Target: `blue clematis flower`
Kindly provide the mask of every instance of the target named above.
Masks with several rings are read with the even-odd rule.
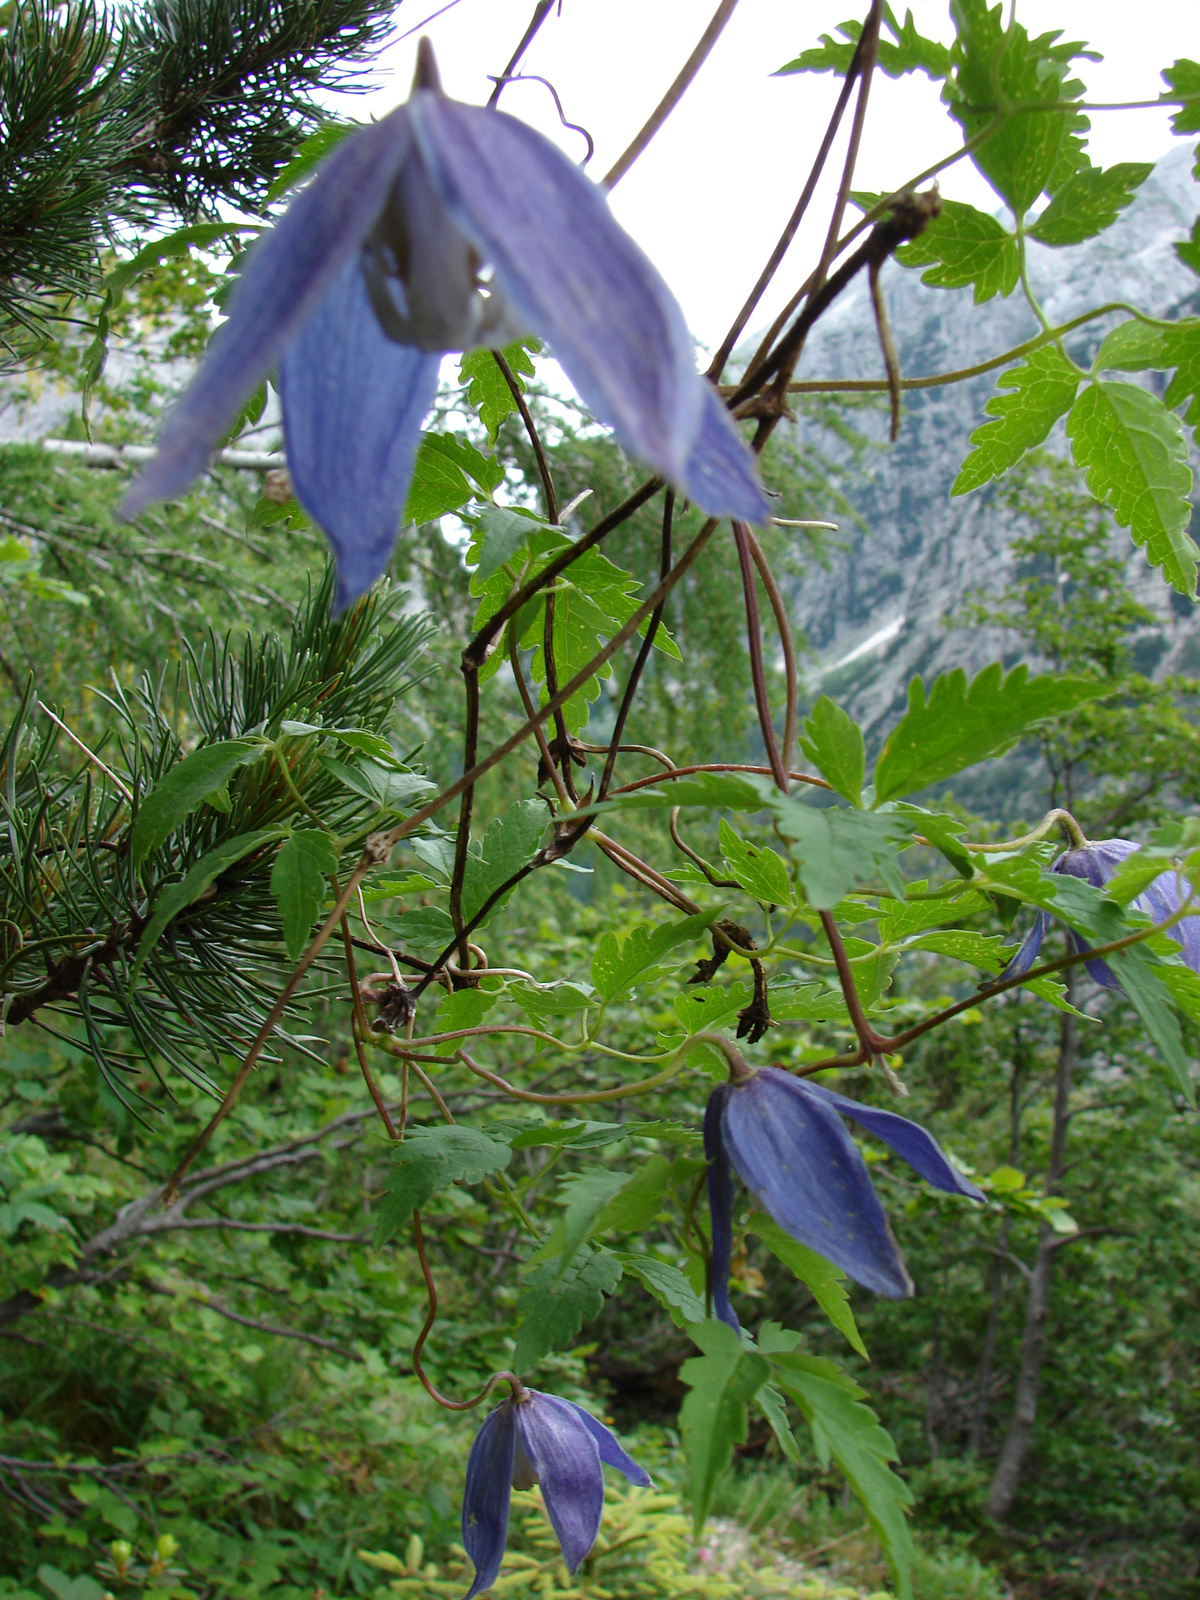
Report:
[[[841,1119],[848,1117],[885,1142],[935,1188],[980,1201],[983,1191],[955,1170],[933,1137],[920,1126],[892,1112],[871,1107],[777,1068],[766,1068],[716,1088],[708,1101],[704,1128],[712,1233],[712,1291],[715,1314],[736,1329],[738,1324],[728,1293],[732,1243],[733,1169],[761,1205],[789,1235],[842,1268],[853,1280],[890,1298],[905,1298],[913,1292],[913,1285],[862,1156]]]
[[[650,1476],[624,1451],[611,1431],[579,1406],[557,1397],[532,1390],[522,1390],[519,1396],[505,1401],[488,1415],[474,1440],[468,1461],[462,1515],[462,1541],[476,1569],[468,1600],[490,1587],[499,1572],[506,1545],[511,1489],[540,1485],[545,1508],[571,1574],[592,1550],[600,1525],[604,1495],[603,1463],[615,1468],[637,1487],[651,1487]]]
[[[338,561],[338,608],[360,595],[383,572],[401,524],[422,422],[433,400],[442,352],[503,344],[527,332],[544,338],[590,410],[624,445],[708,514],[761,522],[770,513],[754,460],[713,387],[698,375],[682,311],[655,268],[613,218],[603,193],[547,139],[503,112],[458,103],[442,95],[428,41],[422,41],[414,90],[407,103],[342,140],[276,225],[253,249],[201,368],[164,423],[156,456],[125,497],[124,513],[133,517],[154,500],[178,496],[202,470],[213,448],[262,378],[278,369],[289,468],[298,500],[328,535]]]
[[[1140,847],[1133,841],[1116,838],[1091,842],[1067,851],[1055,862],[1051,870],[1085,880],[1095,888],[1102,888],[1115,874],[1122,862]],[[1146,890],[1132,901],[1131,908],[1144,913],[1158,924],[1177,912],[1190,893],[1190,886],[1174,870],[1167,870],[1152,882]],[[1004,978],[1022,976],[1034,966],[1052,919],[1047,913],[1039,911],[1030,932],[1000,977]],[[1181,946],[1184,963],[1200,974],[1200,915],[1187,917],[1167,932]],[[1086,970],[1095,982],[1108,989],[1120,990],[1121,984],[1103,959],[1085,962]],[[1069,938],[1081,954],[1090,946],[1074,932]]]

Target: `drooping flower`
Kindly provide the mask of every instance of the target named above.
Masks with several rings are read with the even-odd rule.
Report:
[[[522,1390],[519,1396],[506,1400],[486,1417],[474,1441],[468,1461],[462,1513],[462,1542],[476,1569],[468,1600],[490,1587],[499,1572],[506,1545],[511,1490],[540,1485],[545,1508],[570,1572],[574,1573],[591,1550],[599,1530],[604,1500],[603,1463],[618,1469],[634,1486],[649,1487],[652,1479],[620,1446],[612,1431],[574,1403],[535,1390]]]
[[[1050,870],[1080,878],[1099,890],[1113,877],[1122,863],[1140,847],[1136,842],[1118,838],[1089,842],[1064,852]],[[1131,902],[1131,909],[1145,913],[1157,924],[1176,914],[1190,893],[1190,887],[1177,872],[1168,869]],[[1034,966],[1052,919],[1046,912],[1038,911],[1031,930],[1000,977],[1005,978],[1023,976]],[[1200,973],[1200,915],[1188,916],[1167,932],[1182,948],[1182,959],[1193,970]],[[1105,988],[1118,989],[1122,986],[1106,962],[1097,958],[1084,964],[1092,979]],[[1090,949],[1086,941],[1073,932],[1069,935],[1075,948],[1081,953]]]
[[[906,1298],[914,1287],[862,1156],[841,1119],[848,1117],[887,1144],[935,1188],[980,1201],[983,1191],[954,1169],[934,1138],[924,1128],[894,1113],[868,1106],[777,1068],[766,1068],[718,1087],[707,1102],[704,1131],[712,1231],[712,1293],[716,1316],[737,1328],[728,1289],[732,1245],[733,1171],[737,1173],[761,1206],[789,1235],[843,1269],[853,1280],[890,1298]]]
[[[240,407],[263,379],[278,368],[289,469],[298,500],[328,535],[337,557],[340,607],[364,591],[383,571],[401,525],[422,420],[433,402],[441,353],[537,335],[544,338],[593,415],[612,429],[621,443],[708,514],[761,522],[769,512],[753,458],[712,386],[698,375],[683,313],[655,268],[613,218],[603,193],[546,138],[499,110],[466,105],[443,96],[428,41],[422,41],[415,86],[407,103],[342,140],[270,233],[254,246],[201,368],[163,424],[157,454],[125,498],[125,515],[182,492],[200,472]]]

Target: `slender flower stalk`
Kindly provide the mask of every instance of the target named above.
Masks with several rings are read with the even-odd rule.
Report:
[[[162,426],[157,454],[125,498],[127,516],[186,490],[259,382],[277,370],[289,467],[298,500],[328,535],[338,561],[338,607],[347,605],[380,577],[403,519],[422,423],[433,401],[442,353],[510,342],[525,333],[543,337],[589,409],[626,447],[708,514],[761,522],[770,514],[753,459],[714,387],[698,375],[684,315],[658,272],[613,218],[603,192],[543,136],[497,109],[464,105],[442,94],[431,48],[423,39],[411,98],[380,122],[362,127],[339,144],[272,230],[253,249],[203,365]]]

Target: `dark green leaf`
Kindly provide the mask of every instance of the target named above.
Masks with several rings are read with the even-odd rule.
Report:
[[[152,904],[150,916],[139,941],[130,979],[131,988],[136,981],[146,960],[166,927],[176,915],[204,895],[221,874],[268,842],[279,838],[284,830],[278,826],[228,838],[202,856],[191,868],[181,881],[166,885],[158,891]]]
[[[1110,506],[1117,520],[1176,589],[1190,598],[1195,598],[1198,549],[1187,533],[1191,512],[1189,496],[1193,482],[1187,444],[1180,421],[1157,396],[1129,383],[1097,381],[1085,387],[1068,416],[1067,431],[1076,464],[1086,473],[1090,493]]]
[[[679,1413],[684,1445],[690,1463],[694,1526],[697,1537],[706,1521],[718,1481],[732,1459],[734,1446],[746,1442],[748,1423],[748,1404],[770,1377],[771,1369],[765,1357],[744,1348],[738,1334],[723,1322],[711,1318],[689,1328],[689,1333],[704,1355],[686,1361],[680,1369],[680,1377],[690,1390]]]
[[[653,929],[645,925],[634,928],[626,938],[618,943],[616,934],[609,930],[602,937],[591,962],[591,979],[601,999],[607,1002],[651,973],[665,955],[682,944],[689,943],[700,937],[719,911],[715,910],[694,915],[675,923],[662,925]]]
[[[753,845],[742,840],[722,817],[719,823],[720,847],[730,876],[758,901],[770,905],[788,905],[794,899],[785,861],[772,848]]]
[[[518,409],[517,403],[490,349],[480,348],[464,354],[459,365],[459,381],[468,386],[467,399],[476,409],[488,433],[489,442],[494,445],[500,425],[507,416]],[[519,389],[524,392],[526,386],[522,380],[535,374],[535,366],[531,356],[540,353],[541,345],[536,339],[528,338],[501,348],[501,353],[517,381]]]
[[[1149,176],[1153,169],[1153,163],[1122,163],[1107,169],[1084,168],[1074,174],[1057,190],[1048,206],[1029,230],[1030,235],[1044,244],[1057,247],[1077,244],[1101,232],[1113,223],[1121,210],[1133,200],[1135,191]]]
[[[677,1327],[682,1327],[703,1321],[705,1316],[704,1303],[692,1288],[684,1274],[678,1267],[650,1256],[617,1251],[615,1255],[626,1275],[637,1279],[668,1313]]]
[[[560,1277],[556,1260],[540,1264],[528,1275],[517,1301],[517,1310],[523,1319],[517,1333],[513,1364],[518,1375],[530,1371],[550,1350],[564,1348],[575,1338],[584,1322],[600,1314],[605,1296],[612,1293],[621,1277],[621,1261],[611,1253],[597,1252],[584,1245]]]
[[[898,884],[896,855],[898,847],[910,838],[912,830],[905,818],[897,814],[810,805],[777,792],[771,802],[780,832],[796,841],[795,852],[799,859],[798,873],[808,902],[816,909],[832,909],[855,883],[881,876]]]
[[[855,806],[862,806],[861,793],[865,769],[865,751],[861,729],[846,712],[827,696],[823,695],[818,699],[805,723],[800,742],[803,752],[839,794]]]
[[[151,851],[163,843],[185,818],[202,805],[210,794],[226,786],[238,768],[256,760],[263,754],[264,745],[243,739],[207,745],[191,753],[172,767],[140,802],[132,830],[131,845],[133,864],[137,868]]]
[[[388,928],[401,945],[412,950],[439,952],[449,945],[454,936],[454,926],[449,913],[438,907],[421,907],[400,914],[389,919]]]
[[[800,1455],[798,1445],[789,1425],[784,1400],[778,1389],[768,1383],[759,1390],[755,1398],[758,1406],[770,1425],[773,1433],[786,1459],[795,1465],[799,1465]]]
[[[865,1359],[870,1358],[857,1328],[845,1286],[845,1275],[824,1258],[786,1234],[773,1219],[760,1212],[754,1212],[746,1231],[758,1236],[772,1253],[808,1288],[831,1323],[841,1332],[853,1349]]]
[[[412,482],[404,516],[405,523],[432,521],[445,514],[458,510],[480,490],[487,500],[503,480],[503,467],[492,457],[486,456],[467,441],[456,434],[425,433],[417,454]]]
[[[912,1600],[911,1569],[913,1550],[904,1508],[912,1503],[911,1490],[886,1464],[897,1458],[896,1448],[869,1408],[860,1402],[864,1391],[830,1361],[785,1350],[772,1353],[773,1381],[797,1402],[809,1423],[819,1458],[826,1460],[832,1455],[858,1497],[888,1560],[902,1600]]]
[[[1082,375],[1052,344],[1034,351],[1025,362],[1001,374],[996,387],[1013,392],[993,396],[984,408],[995,420],[985,423],[971,435],[972,452],[968,455],[951,489],[951,495],[964,494],[1003,474],[1030,449],[1044,442],[1057,419],[1071,409]]]
[[[591,1234],[601,1234],[611,1229],[620,1232],[640,1232],[649,1227],[662,1210],[673,1185],[673,1165],[664,1155],[655,1154],[648,1157],[611,1198],[593,1224]]]
[[[267,202],[273,202],[306,179],[325,158],[348,134],[357,131],[359,124],[332,120],[324,121],[302,141],[295,154],[273,179],[266,196]]]
[[[293,832],[278,852],[271,875],[271,888],[283,922],[285,941],[290,960],[297,960],[306,947],[312,927],[325,900],[329,887],[328,878],[337,868],[338,852],[334,842],[323,829],[306,829]]]
[[[473,593],[481,592],[480,586],[516,556],[526,544],[533,528],[546,525],[538,519],[511,508],[490,506],[482,511],[475,522],[473,538],[466,557],[468,565],[476,565],[472,577]]]
[[[890,41],[882,30],[878,45],[877,59],[879,70],[894,79],[915,71],[923,71],[933,80],[943,79],[951,69],[951,52],[947,47],[917,33],[911,9],[907,10],[903,26],[899,25],[891,6],[884,7],[884,25],[893,37]],[[781,76],[804,72],[834,72],[843,77],[848,70],[863,26],[859,20],[851,20],[840,25],[838,29],[844,40],[838,40],[827,34],[821,35],[821,45],[808,50],[773,74]]]
[[[483,840],[481,856],[468,855],[462,903],[464,917],[469,921],[496,890],[534,857],[550,819],[548,803],[539,796],[513,803],[502,816],[492,821]],[[493,908],[493,912],[503,904],[502,900]],[[487,919],[479,926],[486,926]]]
[[[1034,727],[1108,691],[1103,683],[1049,674],[1030,679],[1026,665],[1018,665],[1005,677],[1001,663],[993,663],[968,684],[961,667],[936,679],[928,696],[919,676],[910,682],[908,711],[886,739],[875,768],[876,801],[890,800],[939,782],[987,758],[1002,754]]]
[[[996,218],[965,203],[943,200],[941,214],[928,224],[920,236],[896,252],[896,259],[908,268],[927,267],[921,281],[933,287],[952,289],[973,285],[976,305],[997,296],[1008,297],[1019,282],[1020,254],[1017,240]]]
[[[507,1167],[511,1157],[510,1146],[477,1129],[461,1125],[411,1129],[393,1150],[393,1163],[388,1177],[387,1192],[379,1208],[373,1238],[375,1248],[390,1240],[407,1222],[413,1210],[422,1208],[432,1196],[455,1182],[471,1184]]]

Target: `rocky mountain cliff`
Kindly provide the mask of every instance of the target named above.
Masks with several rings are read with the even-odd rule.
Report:
[[[997,657],[1020,660],[1019,641],[1002,630],[952,625],[967,592],[1005,586],[1015,517],[999,501],[992,487],[952,500],[948,492],[996,385],[993,373],[942,390],[906,391],[900,440],[888,445],[886,404],[858,413],[857,424],[874,443],[847,490],[863,526],[843,522],[825,569],[815,563],[793,592],[793,618],[816,653],[807,673],[809,693],[828,692],[879,737],[903,710],[907,682],[918,672],[926,681],[957,664],[972,672]],[[1177,259],[1172,244],[1188,235],[1200,204],[1200,190],[1191,178],[1192,150],[1180,147],[1160,161],[1132,204],[1108,232],[1078,247],[1056,250],[1031,244],[1030,279],[1051,321],[1059,323],[1094,306],[1123,298],[1165,319],[1200,313],[1200,281]],[[948,291],[924,286],[919,272],[891,263],[884,278],[892,328],[904,376],[922,376],[982,361],[1036,334],[1037,323],[1020,293],[975,307],[970,289]],[[806,347],[799,379],[880,377],[882,365],[866,284],[860,281],[818,325]],[[1200,619],[1130,544],[1129,581],[1160,622],[1136,641],[1137,662],[1143,671],[1200,672]],[[1112,316],[1083,328],[1067,342],[1073,356],[1090,361],[1103,334],[1121,317]],[[1061,421],[1046,446],[1066,453]],[[815,447],[828,441],[802,421]]]

